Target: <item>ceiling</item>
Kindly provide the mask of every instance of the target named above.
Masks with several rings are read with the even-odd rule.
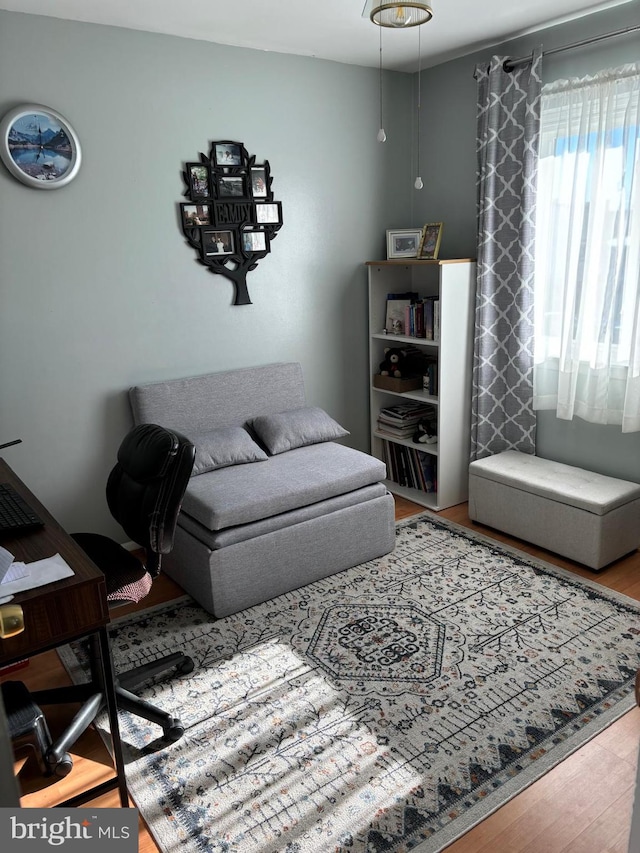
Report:
[[[362,15],[365,0],[0,0],[0,9],[168,34],[240,47],[312,57],[377,68],[379,61],[379,28]],[[508,39],[631,1],[626,0],[537,0],[530,2],[501,0],[432,0],[433,20],[423,26],[402,30],[383,29],[383,62],[385,70],[416,71],[418,58],[418,30],[420,35],[423,68],[494,45]]]

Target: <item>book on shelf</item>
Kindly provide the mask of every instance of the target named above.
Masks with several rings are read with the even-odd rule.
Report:
[[[417,293],[388,294],[387,300],[385,330],[391,334],[402,334],[406,336],[419,338],[436,342],[440,340],[440,299],[436,296],[419,298]]]
[[[412,424],[405,427],[396,427],[378,419],[377,426],[378,431],[396,439],[411,439],[415,431],[416,427]]]
[[[387,468],[387,475],[389,479],[401,486],[425,492],[435,492],[437,488],[437,458],[429,453],[413,448],[382,440],[382,456]]]
[[[394,438],[407,439],[412,439],[418,423],[422,420],[427,420],[431,422],[436,422],[437,418],[435,407],[429,403],[421,403],[417,401],[411,401],[406,403],[399,403],[394,406],[386,406],[378,412],[377,424],[379,432],[383,432]]]
[[[429,403],[424,403],[417,401],[410,401],[381,408],[379,412],[378,419],[378,423],[384,423],[397,428],[413,427],[423,418],[431,417],[435,416],[435,409],[433,405]]]

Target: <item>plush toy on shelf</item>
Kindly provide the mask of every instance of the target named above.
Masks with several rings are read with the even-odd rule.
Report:
[[[385,358],[380,364],[380,374],[397,378],[403,377],[403,370],[406,360],[406,355],[405,351],[399,348],[391,348],[387,347],[384,351]]]
[[[432,444],[437,442],[437,435],[435,422],[426,418],[422,418],[417,424],[413,436],[413,441],[417,443],[428,444]]]

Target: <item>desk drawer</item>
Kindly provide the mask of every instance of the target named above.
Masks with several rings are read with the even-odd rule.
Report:
[[[23,609],[25,628],[23,632],[11,638],[0,640],[0,666],[21,657],[31,656],[54,646],[62,644],[108,624],[109,616],[104,585],[104,578],[69,589],[65,589],[22,601],[22,596],[17,597],[15,603],[20,604]]]

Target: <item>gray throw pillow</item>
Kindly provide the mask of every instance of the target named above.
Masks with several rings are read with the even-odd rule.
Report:
[[[241,427],[221,427],[190,437],[196,448],[195,460],[192,475],[196,475],[220,468],[234,465],[267,460],[267,455],[252,439],[246,430]]]
[[[317,407],[302,407],[270,415],[259,416],[251,422],[251,427],[270,454],[275,455],[299,447],[334,440],[350,434],[323,410]]]

